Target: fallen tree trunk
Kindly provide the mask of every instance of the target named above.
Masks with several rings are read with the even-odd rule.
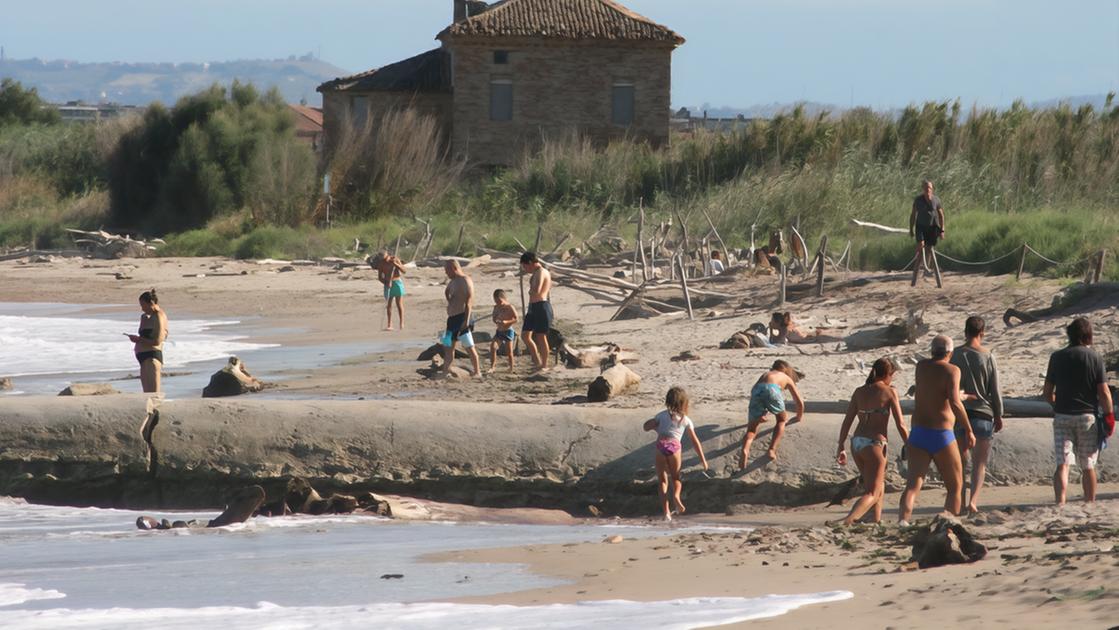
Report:
[[[565,343],[558,347],[559,354],[566,367],[573,369],[594,367],[603,368],[609,364],[626,363],[636,362],[636,354],[623,350],[620,346],[611,343],[580,349]]]
[[[587,398],[589,403],[604,402],[622,395],[628,391],[639,386],[641,378],[625,365],[615,365],[602,373],[588,386]]]
[[[907,229],[897,228],[874,223],[861,221],[856,219],[851,219],[852,223],[857,226],[873,229],[889,233],[898,234],[908,234],[909,232]]]

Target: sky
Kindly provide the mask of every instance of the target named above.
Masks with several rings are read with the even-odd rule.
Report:
[[[889,108],[927,100],[959,99],[966,105],[1003,106],[1020,97],[1028,102],[1119,90],[1119,0],[939,0],[933,3],[904,0],[621,0],[624,5],[682,34],[688,42],[675,53],[673,65],[673,106],[746,106],[801,101]],[[251,58],[279,58],[311,52],[348,71],[357,72],[396,61],[438,45],[433,36],[451,20],[452,0],[195,0],[58,0],[52,1],[0,0],[0,42],[9,58],[67,59],[84,62],[123,61],[222,61]]]

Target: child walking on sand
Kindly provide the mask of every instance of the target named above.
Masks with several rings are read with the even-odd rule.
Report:
[[[492,312],[492,321],[498,326],[490,345],[490,366],[488,373],[495,372],[498,352],[503,345],[506,349],[510,374],[514,372],[514,356],[513,352],[516,335],[513,326],[518,322],[518,316],[515,308],[509,303],[505,291],[501,289],[496,289],[493,294],[495,305]]]
[[[739,461],[739,470],[745,470],[750,448],[756,436],[759,425],[764,421],[766,414],[774,414],[776,424],[767,455],[772,462],[777,460],[777,447],[784,433],[787,417],[783,390],[788,390],[796,403],[797,411],[793,423],[802,421],[804,413],[804,402],[796,386],[799,376],[789,363],[783,360],[776,360],[768,372],[761,376],[751,390],[748,413],[748,426],[743,441]]]
[[[705,470],[709,467],[696,433],[692,421],[687,415],[689,408],[689,397],[682,387],[672,387],[667,393],[665,401],[666,409],[644,423],[644,430],[658,432],[654,450],[656,469],[659,481],[660,498],[664,513],[665,520],[672,521],[672,514],[669,491],[671,487],[671,500],[679,514],[685,513],[685,507],[681,500],[682,483],[680,479],[680,473],[682,465],[682,448],[681,439],[686,432]]]

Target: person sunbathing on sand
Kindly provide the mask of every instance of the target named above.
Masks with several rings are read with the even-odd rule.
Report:
[[[842,337],[826,334],[831,331],[826,328],[818,328],[812,331],[806,331],[799,328],[795,323],[790,312],[778,312],[773,314],[768,328],[771,343],[777,344],[784,343],[800,344],[819,343],[830,343],[843,341]]]
[[[854,419],[858,416],[859,422],[851,439],[851,454],[861,474],[864,493],[852,507],[846,518],[842,521],[843,525],[850,525],[858,521],[873,508],[872,522],[877,523],[881,520],[887,459],[886,454],[889,417],[892,415],[904,443],[909,440],[897,392],[890,386],[897,368],[893,362],[886,358],[879,358],[873,365],[865,385],[856,389],[852,396],[840,430],[837,458],[838,465],[845,466],[848,458],[845,442]]]
[[[663,509],[665,520],[672,521],[672,514],[669,491],[671,486],[671,500],[679,514],[685,513],[685,507],[681,500],[682,483],[680,479],[680,473],[682,465],[682,448],[681,439],[686,432],[706,472],[708,465],[701,444],[695,432],[693,422],[687,415],[689,408],[689,397],[682,387],[672,387],[667,393],[665,401],[666,409],[644,423],[644,431],[656,431],[658,439],[655,444],[654,455],[659,484],[660,499]]]
[[[748,413],[748,426],[743,441],[739,461],[739,469],[743,471],[746,467],[750,448],[756,436],[759,426],[770,413],[774,415],[776,424],[767,454],[771,461],[776,461],[778,444],[783,435],[787,419],[783,390],[788,390],[796,403],[797,411],[793,423],[803,420],[805,406],[804,401],[796,386],[799,376],[789,363],[783,360],[777,360],[772,365],[771,370],[761,376],[751,390]]]

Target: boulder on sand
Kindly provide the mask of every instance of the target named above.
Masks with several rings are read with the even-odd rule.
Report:
[[[210,382],[203,390],[202,397],[206,398],[236,396],[252,392],[258,392],[264,390],[265,384],[251,375],[238,357],[232,356],[226,366],[211,376]]]
[[[58,396],[97,396],[118,394],[121,393],[111,385],[106,383],[73,383],[60,392]]]
[[[920,568],[928,568],[952,564],[970,563],[982,559],[987,553],[987,548],[976,540],[960,521],[954,518],[939,515],[927,525],[920,528],[913,540],[913,556]]]

